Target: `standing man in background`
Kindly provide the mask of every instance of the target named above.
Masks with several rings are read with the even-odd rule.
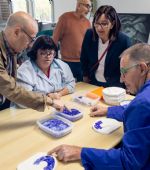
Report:
[[[23,87],[17,86],[16,81],[17,63],[17,59],[16,55],[22,51],[23,50],[29,47],[32,42],[33,42],[38,31],[38,26],[36,21],[27,13],[20,11],[9,16],[4,31],[0,32],[0,110],[2,110],[9,107],[9,103],[5,103],[6,99],[19,104],[24,105],[27,107],[29,107],[39,111],[44,111],[46,105],[55,107],[57,109],[62,109],[62,103],[58,100],[53,100],[53,98],[51,98],[45,95],[25,90]]]
[[[81,48],[84,36],[87,29],[91,27],[91,25],[89,21],[86,17],[86,16],[89,12],[91,8],[91,1],[89,0],[77,0],[76,11],[67,12],[60,16],[59,20],[54,31],[53,35],[53,39],[56,44],[58,44],[59,41],[60,43],[60,48],[61,56],[62,60],[66,62],[70,67],[74,77],[76,78],[76,81],[82,81],[82,71],[80,61],[80,56]]]

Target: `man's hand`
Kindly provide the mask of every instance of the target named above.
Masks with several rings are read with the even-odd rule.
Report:
[[[108,109],[107,107],[100,106],[96,105],[98,106],[93,106],[90,111],[90,115],[91,117],[98,116],[106,116]]]
[[[47,104],[48,108],[50,106],[54,108],[59,111],[63,111],[64,107],[64,105],[61,100],[55,99],[54,100],[51,98],[47,96],[46,106]]]
[[[59,111],[63,111],[64,107],[64,105],[61,100],[57,99],[55,99],[54,98],[53,103],[51,106],[57,110]]]
[[[48,93],[47,96],[53,99],[60,99],[61,98],[61,94],[56,92],[54,93]]]
[[[65,145],[61,145],[57,147],[48,152],[48,155],[56,154],[56,155],[58,159],[59,160],[65,162],[73,161],[78,160],[82,159],[81,158],[81,149],[83,148],[76,146]]]

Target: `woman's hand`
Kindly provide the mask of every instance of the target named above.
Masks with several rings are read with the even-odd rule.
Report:
[[[97,106],[93,106],[90,111],[90,115],[91,117],[98,116],[106,116],[108,109],[109,108],[101,106],[95,105]]]

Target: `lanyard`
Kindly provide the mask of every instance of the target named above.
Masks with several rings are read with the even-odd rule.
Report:
[[[110,46],[112,42],[110,41],[107,47],[102,54],[99,59],[92,67],[90,71],[90,72],[93,71],[93,70],[100,62],[103,58],[110,47]]]

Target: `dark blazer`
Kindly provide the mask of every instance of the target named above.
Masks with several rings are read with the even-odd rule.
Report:
[[[104,69],[104,76],[106,80],[107,83],[104,83],[105,88],[106,87],[111,86],[122,86],[122,83],[120,83],[120,59],[119,57],[122,52],[126,49],[131,46],[131,42],[128,36],[120,32],[119,32],[118,36],[111,44],[107,52]],[[88,76],[91,81],[89,82],[92,84],[96,84],[95,73],[98,67],[98,64],[97,66],[93,68],[93,67],[98,61],[98,35],[94,41],[93,38],[93,33],[92,29],[88,29],[85,35],[82,46],[81,53],[81,63],[83,71],[83,76]]]

